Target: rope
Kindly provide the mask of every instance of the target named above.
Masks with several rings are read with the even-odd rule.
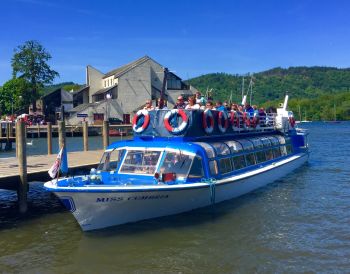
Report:
[[[203,184],[204,183],[208,183],[209,187],[210,195],[210,200],[212,205],[215,204],[215,196],[216,192],[215,191],[216,179],[214,178],[210,178],[208,179],[202,179]]]

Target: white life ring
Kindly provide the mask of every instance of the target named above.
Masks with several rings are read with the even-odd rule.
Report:
[[[203,115],[202,124],[204,129],[207,134],[211,134],[213,132],[214,128],[214,118],[211,110],[210,109],[206,109],[203,113]],[[210,125],[208,125],[207,121],[208,117],[210,120]]]
[[[139,133],[143,132],[148,126],[150,121],[150,116],[148,111],[144,109],[142,109],[137,112],[133,118],[132,124],[133,130],[134,132]],[[136,125],[140,117],[144,116],[144,120],[142,125],[140,126]]]
[[[228,116],[226,111],[220,111],[218,114],[218,127],[220,131],[220,132],[225,133],[228,127],[229,123]],[[224,120],[224,125],[222,125],[222,117]]]
[[[188,117],[186,113],[183,109],[174,109],[167,112],[164,117],[164,124],[166,129],[170,132],[174,134],[179,134],[183,132],[186,128],[188,124]],[[176,127],[173,127],[170,123],[170,118],[174,116],[178,116],[179,115],[181,117],[182,121],[180,125]]]

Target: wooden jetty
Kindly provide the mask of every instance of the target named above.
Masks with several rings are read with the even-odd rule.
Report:
[[[46,181],[50,180],[48,173],[48,171],[54,163],[57,155],[45,155],[27,156],[27,182],[36,181]],[[12,157],[10,158],[0,158],[0,188],[2,189],[17,190],[18,185],[20,181],[20,176],[18,170],[19,166],[17,157]],[[86,170],[91,168],[96,167],[99,162],[103,152],[102,150],[93,150],[95,151],[72,152],[68,153],[68,160],[69,168],[70,172],[74,172],[77,170]]]
[[[16,144],[16,157],[10,158],[0,158],[0,189],[16,190],[18,199],[19,211],[24,214],[27,210],[27,194],[29,187],[28,181],[45,181],[49,180],[48,171],[56,159],[56,155],[52,155],[52,143],[53,127],[49,122],[46,127],[48,155],[31,156],[27,157],[26,148],[26,142],[27,130],[24,121],[17,121],[15,131],[16,136],[12,138],[13,132],[13,127],[6,125],[6,142],[8,143],[10,139]],[[70,172],[86,170],[97,166],[102,155],[102,150],[92,151],[88,151],[88,139],[89,131],[87,122],[84,122],[81,128],[82,129],[84,152],[72,152],[68,154],[68,162]],[[57,126],[59,147],[66,147],[66,141],[67,129],[64,121],[60,121]],[[100,127],[102,132],[103,144],[104,150],[109,144],[109,125],[108,121],[104,121]],[[123,127],[128,127],[128,124]]]

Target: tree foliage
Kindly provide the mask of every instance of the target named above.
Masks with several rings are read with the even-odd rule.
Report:
[[[21,110],[30,103],[31,98],[30,94],[31,88],[31,84],[23,78],[15,78],[6,82],[0,90],[0,107],[2,114],[7,114]]]
[[[59,76],[58,72],[52,70],[48,64],[48,62],[52,57],[40,43],[36,41],[32,40],[26,42],[22,45],[18,46],[15,50],[14,55],[12,59],[13,77],[16,78],[16,77],[23,78],[29,82],[30,82],[32,91],[30,96],[33,103],[39,98],[39,90],[44,87],[45,84],[50,84],[55,78]]]
[[[286,92],[290,95],[291,100],[290,105],[294,112],[299,113],[299,104],[302,113],[306,113],[308,119],[319,120],[326,120],[333,119],[334,105],[335,103],[338,119],[350,119],[349,111],[350,97],[350,69],[341,69],[329,67],[291,67],[287,69],[276,68],[252,75],[245,76],[245,94],[247,94],[247,90],[250,79],[253,78],[253,89],[252,104],[269,105],[277,105],[278,102],[282,102]],[[242,76],[223,73],[213,73],[187,80],[186,81],[204,93],[208,90],[213,89],[213,96],[215,100],[229,100],[231,93],[233,102],[241,102]]]

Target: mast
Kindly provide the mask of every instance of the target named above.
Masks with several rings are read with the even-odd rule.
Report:
[[[241,94],[242,100],[243,102],[244,94],[244,84],[245,80],[244,75],[242,81],[242,85]]]

